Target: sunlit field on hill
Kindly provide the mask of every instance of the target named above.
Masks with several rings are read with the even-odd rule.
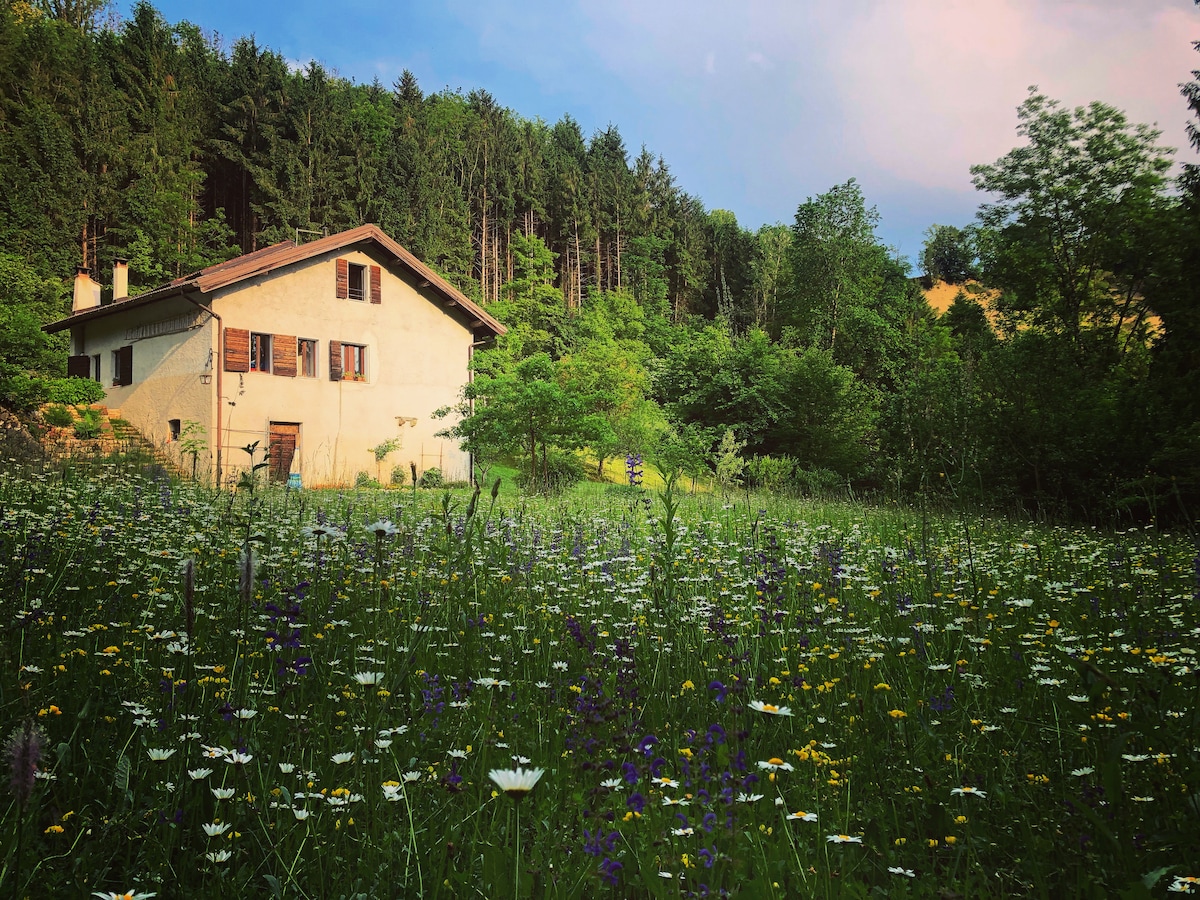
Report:
[[[1189,540],[1152,530],[1105,532],[859,506],[609,488],[557,499],[427,491],[228,493],[112,472],[84,478],[0,475],[0,610],[3,616],[0,722],[6,744],[0,892],[5,896],[311,897],[1165,897],[1190,890],[1200,870],[1199,556]]]

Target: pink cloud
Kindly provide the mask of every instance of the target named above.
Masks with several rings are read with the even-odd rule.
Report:
[[[1017,143],[1015,107],[1024,99],[1029,84],[1070,106],[1101,100],[1124,110],[1133,122],[1159,123],[1166,145],[1183,147],[1186,112],[1176,87],[1200,61],[1190,44],[1189,35],[1200,36],[1200,16],[1176,3],[1138,4],[1083,2],[1057,4],[1032,0],[994,0],[985,4],[955,0],[911,0],[905,3],[875,6],[847,29],[839,42],[836,63],[840,95],[848,111],[848,144],[859,159],[896,177],[931,187],[968,186],[970,164],[993,161]]]

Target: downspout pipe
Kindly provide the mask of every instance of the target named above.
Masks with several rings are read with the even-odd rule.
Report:
[[[216,487],[220,487],[222,480],[222,422],[224,339],[224,329],[221,317],[210,307],[184,293],[183,298],[206,313],[216,321],[218,329],[216,354],[213,363],[216,374],[216,445],[215,451],[216,471]]]

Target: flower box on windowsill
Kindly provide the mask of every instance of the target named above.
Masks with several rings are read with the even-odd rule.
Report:
[[[365,382],[366,380],[365,375],[356,375],[348,374],[343,376],[343,381]]]

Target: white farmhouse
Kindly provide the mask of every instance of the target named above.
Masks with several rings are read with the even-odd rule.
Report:
[[[299,245],[287,241],[208,268],[135,297],[127,297],[128,272],[121,261],[114,267],[112,303],[101,303],[100,289],[85,269],[76,275],[72,315],[45,327],[48,332],[71,331],[70,374],[93,378],[106,387],[107,403],[151,440],[167,444],[198,425],[208,441],[199,468],[226,483],[250,462],[241,448],[258,441],[269,453],[271,478],[281,480],[297,473],[306,486],[349,484],[361,471],[387,478],[393,465],[415,464],[419,472],[437,466],[449,480],[469,478],[469,457],[453,442],[435,435],[449,423],[431,417],[435,409],[457,403],[473,350],[505,331],[500,323],[372,224]],[[399,439],[399,446],[378,468],[374,447]]]

